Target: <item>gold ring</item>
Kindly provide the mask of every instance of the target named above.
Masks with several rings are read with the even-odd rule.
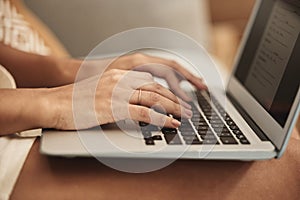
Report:
[[[143,90],[139,89],[138,100],[138,104],[142,103],[141,102],[141,95],[142,91]]]

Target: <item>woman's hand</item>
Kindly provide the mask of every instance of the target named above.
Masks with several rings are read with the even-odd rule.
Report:
[[[176,62],[172,60],[169,60],[162,58],[151,56],[144,54],[137,53],[129,55],[123,56],[117,59],[110,65],[108,69],[136,70],[141,71],[148,72],[155,76],[162,78],[166,80],[170,88],[175,94],[181,98],[186,101],[190,101],[191,100],[180,87],[180,82],[185,79],[194,85],[198,89],[207,89],[206,85],[204,84],[202,79],[194,75],[187,70]]]
[[[57,106],[49,108],[54,112],[51,128],[66,130],[90,128],[97,125],[110,123],[129,118],[135,120],[153,124],[158,126],[162,126],[175,128],[180,126],[180,122],[160,112],[169,113],[176,116],[187,118],[191,117],[192,113],[188,104],[177,98],[174,94],[164,87],[155,82],[151,74],[144,72],[131,71],[112,69],[104,73],[100,78],[96,76],[71,85],[50,89],[49,101]],[[83,118],[75,126],[73,115]],[[91,116],[96,116],[98,123],[92,120]]]
[[[81,67],[84,69],[79,73],[80,77],[77,76],[77,80],[82,80],[89,77],[102,73],[106,70],[115,69],[127,70],[134,71],[139,71],[151,73],[152,75],[166,80],[172,92],[181,98],[185,101],[191,101],[190,97],[180,88],[180,81],[186,80],[193,84],[197,89],[207,89],[206,85],[204,84],[202,79],[194,75],[175,61],[139,53],[127,55],[114,59],[94,60],[87,60],[82,62]],[[73,62],[69,62],[76,67],[67,67],[70,69],[78,67],[78,61],[73,60]]]

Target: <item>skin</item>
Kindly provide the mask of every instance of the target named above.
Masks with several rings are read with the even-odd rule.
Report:
[[[0,89],[0,102],[2,106],[0,108],[0,135],[4,135],[35,128],[52,128],[64,130],[84,129],[103,124],[109,123],[128,118],[157,125],[175,128],[180,126],[180,122],[169,116],[163,115],[156,111],[163,110],[175,116],[179,116],[187,118],[191,117],[192,113],[189,105],[184,101],[189,101],[190,99],[179,86],[180,82],[184,79],[189,81],[200,90],[206,88],[201,79],[193,75],[177,63],[173,61],[137,53],[121,57],[116,59],[89,61],[83,63],[82,60],[70,59],[36,55],[18,51],[0,43],[0,64],[4,66],[12,74],[16,81],[18,89]],[[76,128],[74,124],[72,102],[74,85],[75,79],[77,87],[81,88],[76,102],[82,103],[89,99],[94,99],[97,122],[91,123],[81,124]],[[112,96],[114,89],[119,87],[123,93],[115,97],[117,105],[121,110],[118,117],[113,116]],[[164,78],[169,84],[170,90],[153,81],[153,76]],[[86,66],[89,71],[84,76],[75,78],[82,64]],[[89,93],[87,88],[93,88],[96,90]],[[121,81],[126,79],[130,80],[120,84]],[[102,77],[94,77],[100,73]],[[152,67],[153,63],[158,67]]]

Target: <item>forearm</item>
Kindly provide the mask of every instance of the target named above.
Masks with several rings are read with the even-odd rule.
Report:
[[[33,54],[28,53],[16,50],[10,47],[0,43],[0,63],[7,69],[8,69],[15,79],[18,86],[23,88],[50,87],[65,85],[74,82],[77,71],[81,65],[81,61],[72,59],[67,59],[50,56],[44,56]]]
[[[52,108],[54,105],[49,103],[48,94],[48,89],[0,89],[0,135],[4,135],[18,132],[31,129],[49,127],[49,128],[53,126],[51,118],[54,115],[51,113]]]

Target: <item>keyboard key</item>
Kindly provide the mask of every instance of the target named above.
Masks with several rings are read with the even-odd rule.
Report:
[[[230,133],[230,131],[226,128],[228,127],[222,127],[220,128],[214,128],[214,130],[217,134],[226,133]]]
[[[185,120],[182,120],[181,123],[181,127],[188,127],[186,126],[190,127],[191,126],[189,121]]]
[[[225,125],[222,120],[218,119],[211,119],[213,120],[209,120],[211,124],[221,124],[225,126]]]
[[[155,145],[154,140],[152,138],[148,138],[146,139],[145,140],[145,144],[148,145]]]
[[[149,125],[141,127],[141,130],[144,131],[151,131],[152,132],[159,131],[159,128],[156,126],[152,125]]]
[[[220,118],[216,115],[212,115],[214,116],[207,116],[207,118],[211,123],[213,119],[214,120],[215,120],[221,123],[223,123]]]
[[[153,125],[150,125],[146,126],[147,130],[152,131],[158,131],[159,129],[157,126]]]
[[[233,130],[233,132],[235,135],[242,134],[241,130],[237,129],[235,130]]]
[[[204,140],[217,140],[215,136],[216,135],[200,135],[201,139]]]
[[[163,128],[162,131],[163,134],[175,134],[176,135],[177,134],[177,130],[173,128]]]
[[[209,127],[207,126],[199,126],[197,130],[200,131],[208,131],[209,129]]]
[[[229,132],[225,133],[227,132],[221,132],[221,133],[217,135],[220,137],[232,137],[232,134]]]
[[[182,143],[178,135],[179,134],[165,134],[164,136],[167,143],[167,144],[172,145],[177,145],[182,144]]]
[[[250,144],[250,142],[245,138],[240,140],[241,144]]]
[[[231,125],[230,128],[232,130],[239,130],[239,128],[235,125]]]
[[[218,145],[219,143],[216,139],[212,140],[206,139],[207,140],[203,140],[203,144],[210,145],[214,145],[214,144]]]
[[[236,125],[233,121],[226,121],[228,126],[231,126]]]
[[[205,126],[209,125],[203,120],[202,121],[198,120],[199,121],[193,121],[193,124],[196,125],[204,126],[207,125]]]
[[[204,118],[198,117],[192,117],[191,120],[193,122],[200,122],[201,120],[201,122],[205,121]]]
[[[237,134],[236,136],[239,140],[247,138],[242,134]]]
[[[229,129],[227,127],[223,127],[222,132],[223,133],[230,133]]]
[[[220,137],[220,139],[222,142],[222,143],[226,145],[227,144],[238,144],[238,142],[232,137]]]
[[[189,135],[195,132],[194,129],[190,128],[181,128],[183,129],[179,129],[182,134],[188,134]]]
[[[207,117],[216,116],[218,115],[213,111],[207,111],[205,113],[204,111],[204,115]]]
[[[152,133],[149,131],[142,131],[142,133],[145,139],[146,138],[151,138],[152,137]]]
[[[208,134],[213,134],[213,132],[211,128],[206,129],[208,130],[199,130],[197,131],[199,135]]]
[[[184,142],[188,145],[200,145],[204,143],[197,139],[194,140],[190,141],[186,141]]]
[[[216,133],[219,134],[223,131],[224,127],[218,128],[214,127],[216,128],[213,128]]]
[[[195,130],[190,130],[192,131],[181,131],[181,135],[184,136],[193,136],[197,134],[193,131]]]
[[[148,126],[150,124],[143,122],[139,122],[139,126],[142,127]]]
[[[197,139],[198,139],[196,135],[184,135],[183,138],[185,141],[191,141]]]
[[[192,110],[193,112],[193,117],[201,117],[202,116],[200,112],[197,110]]]
[[[224,115],[224,119],[227,123],[227,121],[232,121],[232,120],[227,113],[225,117]]]
[[[226,126],[223,124],[212,124],[212,127],[216,130],[220,130],[218,129],[224,130],[222,129]]]
[[[155,135],[151,138],[154,140],[162,140],[162,137],[159,135]]]

